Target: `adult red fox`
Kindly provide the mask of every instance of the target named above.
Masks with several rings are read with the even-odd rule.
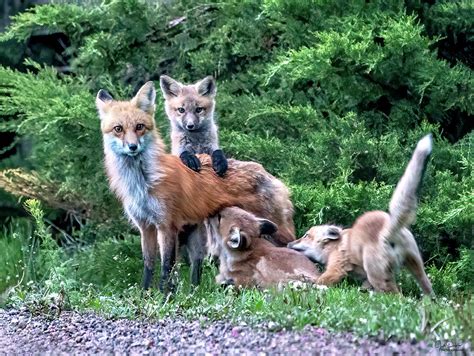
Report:
[[[144,266],[144,287],[149,288],[152,278],[159,246],[161,258],[161,273],[159,287],[161,291],[167,291],[171,288],[170,273],[176,258],[178,231],[186,224],[197,224],[227,206],[239,206],[262,217],[273,221],[279,229],[273,238],[283,243],[294,241],[293,209],[288,190],[283,183],[265,171],[261,165],[253,162],[245,162],[229,159],[225,178],[219,177],[213,170],[210,157],[206,155],[199,155],[201,169],[199,173],[185,166],[179,157],[165,153],[163,143],[155,126],[154,119],[156,92],[152,82],[146,82],[131,101],[116,101],[104,90],[99,91],[96,98],[96,103],[101,121],[101,130],[103,135],[106,169],[111,188],[121,201],[128,217],[140,231]]]
[[[391,199],[388,213],[381,211],[373,211],[367,212],[359,217],[351,228],[342,230],[339,226],[329,225],[314,226],[300,239],[289,244],[288,247],[302,252],[312,260],[326,266],[326,270],[318,280],[318,284],[329,285],[339,282],[347,274],[351,273],[363,279],[365,288],[373,288],[377,291],[398,292],[394,274],[397,269],[403,265],[413,274],[425,294],[433,295],[432,286],[424,270],[422,260],[415,240],[409,229],[410,225],[414,223],[417,205],[417,193],[423,177],[427,162],[432,150],[432,140],[431,135],[427,135],[419,142],[403,176],[400,180]]]

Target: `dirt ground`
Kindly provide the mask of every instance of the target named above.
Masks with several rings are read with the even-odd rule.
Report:
[[[358,337],[350,333],[331,333],[324,329],[309,326],[300,331],[269,331],[267,324],[254,328],[244,325],[233,325],[229,322],[219,321],[215,322],[191,321],[180,318],[149,322],[132,320],[108,320],[93,314],[81,314],[73,312],[64,312],[57,318],[51,319],[41,316],[34,316],[26,311],[0,309],[0,354],[72,353],[77,354],[105,353],[154,354],[186,354],[195,353],[218,354],[238,353],[253,354],[257,353],[280,354],[304,353],[319,354],[404,354],[408,355],[421,354],[445,354],[446,352],[421,342],[416,343],[407,341],[400,342],[376,340],[372,338]],[[465,350],[459,354],[471,354],[470,345],[463,345]]]

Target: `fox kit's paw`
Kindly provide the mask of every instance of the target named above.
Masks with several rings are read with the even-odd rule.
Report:
[[[220,287],[224,288],[228,288],[234,286],[235,286],[235,282],[234,280],[230,278],[225,280],[220,283]]]
[[[184,151],[180,156],[180,158],[185,165],[193,170],[197,172],[201,169],[201,164],[197,156],[187,151]]]
[[[212,158],[212,165],[214,170],[219,176],[223,176],[226,172],[228,168],[228,163],[226,158],[222,150],[218,149],[218,150],[213,151],[211,158]]]

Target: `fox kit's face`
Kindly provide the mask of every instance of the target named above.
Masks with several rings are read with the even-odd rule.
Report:
[[[261,219],[246,211],[236,207],[222,209],[216,216],[209,220],[215,232],[216,230],[220,236],[222,244],[226,245],[226,247],[232,250],[245,250],[250,248],[252,243],[252,239],[259,238],[263,235],[271,235],[277,231],[277,226],[272,222],[265,219]]]
[[[137,156],[145,150],[151,138],[151,135],[154,129],[154,121],[153,117],[155,105],[155,90],[152,82],[148,82],[142,87],[134,98],[130,101],[116,101],[104,90],[99,91],[96,99],[96,103],[101,121],[101,128],[103,135],[105,148],[110,149],[117,155]]]
[[[323,225],[319,226],[315,226],[306,232],[304,236],[297,240],[288,244],[289,249],[290,248],[304,253],[304,255],[314,262],[316,262],[324,265],[327,264],[328,258],[331,252],[337,247],[342,233],[342,229],[333,225]]]
[[[215,104],[216,85],[213,77],[207,77],[197,83],[190,85],[184,85],[167,76],[164,75],[160,77],[160,84],[165,100],[165,109],[168,117],[173,125],[182,130],[190,132],[197,132],[207,128],[207,125],[213,121],[213,117]]]

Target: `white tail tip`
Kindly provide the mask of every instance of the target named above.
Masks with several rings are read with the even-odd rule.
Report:
[[[416,151],[420,151],[426,153],[426,154],[430,154],[432,150],[432,136],[433,135],[429,134],[425,136],[418,142],[416,149]]]

